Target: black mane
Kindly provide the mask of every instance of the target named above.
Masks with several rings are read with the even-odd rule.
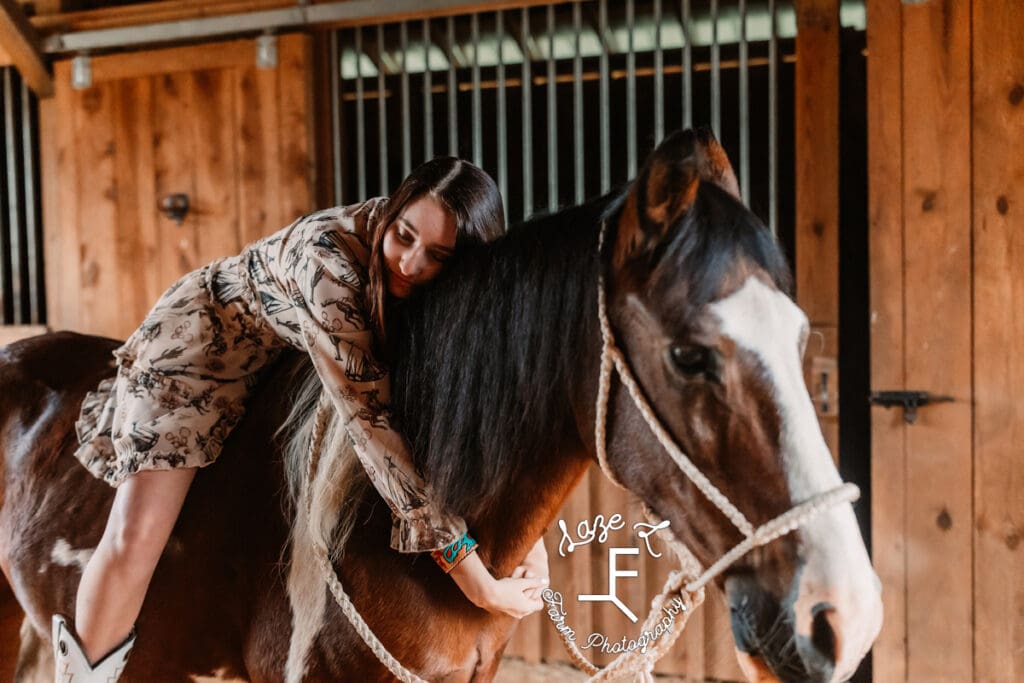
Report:
[[[447,508],[463,516],[472,516],[487,508],[492,495],[505,490],[523,466],[550,449],[550,439],[564,432],[572,418],[568,399],[585,365],[579,357],[596,333],[597,228],[610,199],[606,198],[518,225],[493,244],[465,248],[432,285],[405,306],[396,337],[392,401],[397,423],[411,444],[416,464],[428,477]]]
[[[596,321],[597,239],[601,220],[609,220],[608,243],[613,242],[624,195],[618,194],[516,226],[507,235],[489,245],[467,248],[438,279],[405,306],[394,337],[393,404],[397,425],[409,441],[417,467],[428,477],[446,508],[465,517],[477,516],[537,457],[549,455],[552,441],[572,425],[570,397],[588,379],[581,374],[597,363],[580,354],[597,353],[599,334]],[[695,206],[657,250],[633,266],[643,271],[649,297],[684,298],[677,307],[681,315],[718,298],[723,281],[753,265],[767,272],[781,290],[790,292],[790,276],[786,260],[770,232],[747,208],[713,184],[702,183]]]

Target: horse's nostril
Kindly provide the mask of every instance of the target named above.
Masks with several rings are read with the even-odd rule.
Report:
[[[834,631],[832,623],[835,616],[835,609],[830,603],[819,603],[812,608],[812,618],[811,641],[815,649],[830,662],[834,665],[836,661],[839,634]]]

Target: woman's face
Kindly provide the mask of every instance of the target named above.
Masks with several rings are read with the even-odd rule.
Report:
[[[397,218],[386,230],[382,245],[385,267],[386,286],[390,294],[399,298],[406,298],[416,287],[429,281],[439,273],[444,263],[451,255],[456,244],[457,228],[455,217],[431,196],[426,195],[408,203]]]

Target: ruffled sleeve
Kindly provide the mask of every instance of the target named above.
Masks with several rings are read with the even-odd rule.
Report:
[[[302,341],[354,444],[355,450],[371,481],[394,513],[390,546],[401,552],[421,552],[441,549],[459,540],[467,532],[464,520],[440,509],[434,492],[415,467],[404,439],[390,424],[390,384],[388,370],[373,355],[373,336],[363,293],[367,283],[366,267],[368,246],[365,233],[320,228],[289,237],[306,239],[284,262],[287,276],[285,281]]]

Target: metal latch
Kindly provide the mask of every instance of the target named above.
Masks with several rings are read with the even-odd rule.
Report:
[[[948,396],[935,396],[926,391],[881,391],[871,393],[869,401],[872,405],[879,405],[888,408],[896,406],[902,406],[904,410],[904,419],[907,424],[915,424],[917,415],[917,408],[938,402],[953,402],[955,398]]]

